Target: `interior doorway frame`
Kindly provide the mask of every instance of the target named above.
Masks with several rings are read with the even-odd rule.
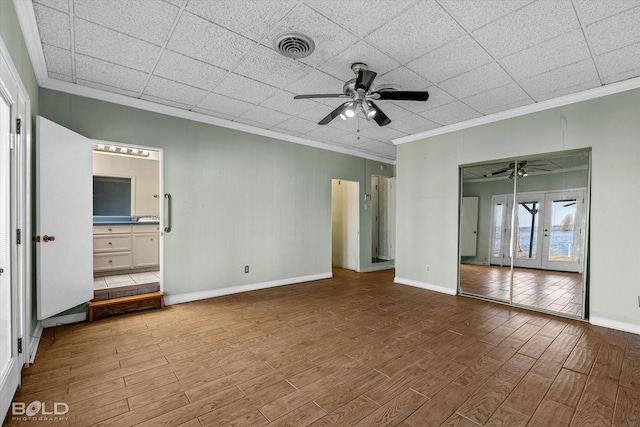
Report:
[[[21,368],[33,361],[38,340],[32,338],[31,311],[32,291],[30,285],[32,260],[31,255],[31,186],[32,126],[30,97],[13,62],[2,37],[0,37],[0,88],[9,100],[10,116],[10,172],[9,217],[11,287],[13,295],[12,308],[12,335],[11,350],[15,356],[15,369],[17,369],[17,387],[21,385]],[[4,382],[0,399],[0,414],[4,419],[16,390],[6,390]]]
[[[352,187],[347,193],[348,194],[347,209],[343,209],[342,214],[347,216],[348,220],[348,229],[347,234],[351,234],[352,243],[348,245],[350,251],[346,255],[346,259],[353,258],[353,264],[347,262],[347,267],[341,265],[336,267],[350,269],[360,273],[360,196],[360,182],[345,179],[333,178],[331,182],[331,266],[334,267],[335,251],[334,244],[335,222],[334,213],[335,203],[334,182],[345,182]]]

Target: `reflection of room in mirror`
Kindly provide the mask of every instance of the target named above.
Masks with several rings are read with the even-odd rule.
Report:
[[[510,159],[461,167],[460,277],[459,292],[575,317],[584,317],[583,302],[585,291],[585,260],[587,251],[588,198],[590,151],[578,151],[521,159]],[[477,204],[477,213],[470,214],[467,205],[472,201]]]

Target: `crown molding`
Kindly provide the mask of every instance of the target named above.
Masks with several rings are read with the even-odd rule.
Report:
[[[605,85],[579,92],[548,100],[477,118],[410,135],[392,140],[395,145],[398,145],[432,137],[491,123],[551,109],[584,101],[605,96],[640,88],[640,77],[639,77]]]

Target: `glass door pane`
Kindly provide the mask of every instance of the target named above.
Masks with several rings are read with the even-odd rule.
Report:
[[[549,270],[581,272],[583,259],[584,211],[584,189],[575,191],[558,193],[554,192],[549,193],[546,198],[549,214],[545,217],[544,238],[544,258],[542,262],[542,267]]]
[[[524,199],[518,198],[515,232],[515,240],[514,255],[515,253],[514,265],[519,267],[536,268],[540,267],[541,263],[539,255],[539,242],[540,234],[538,229],[540,225],[539,219],[541,214],[542,204],[540,198],[536,195],[527,195]]]

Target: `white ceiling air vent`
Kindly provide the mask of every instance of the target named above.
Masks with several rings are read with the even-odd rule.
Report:
[[[312,39],[300,33],[287,33],[279,36],[274,40],[274,48],[285,57],[296,59],[303,58],[311,54],[315,50],[315,45]]]

